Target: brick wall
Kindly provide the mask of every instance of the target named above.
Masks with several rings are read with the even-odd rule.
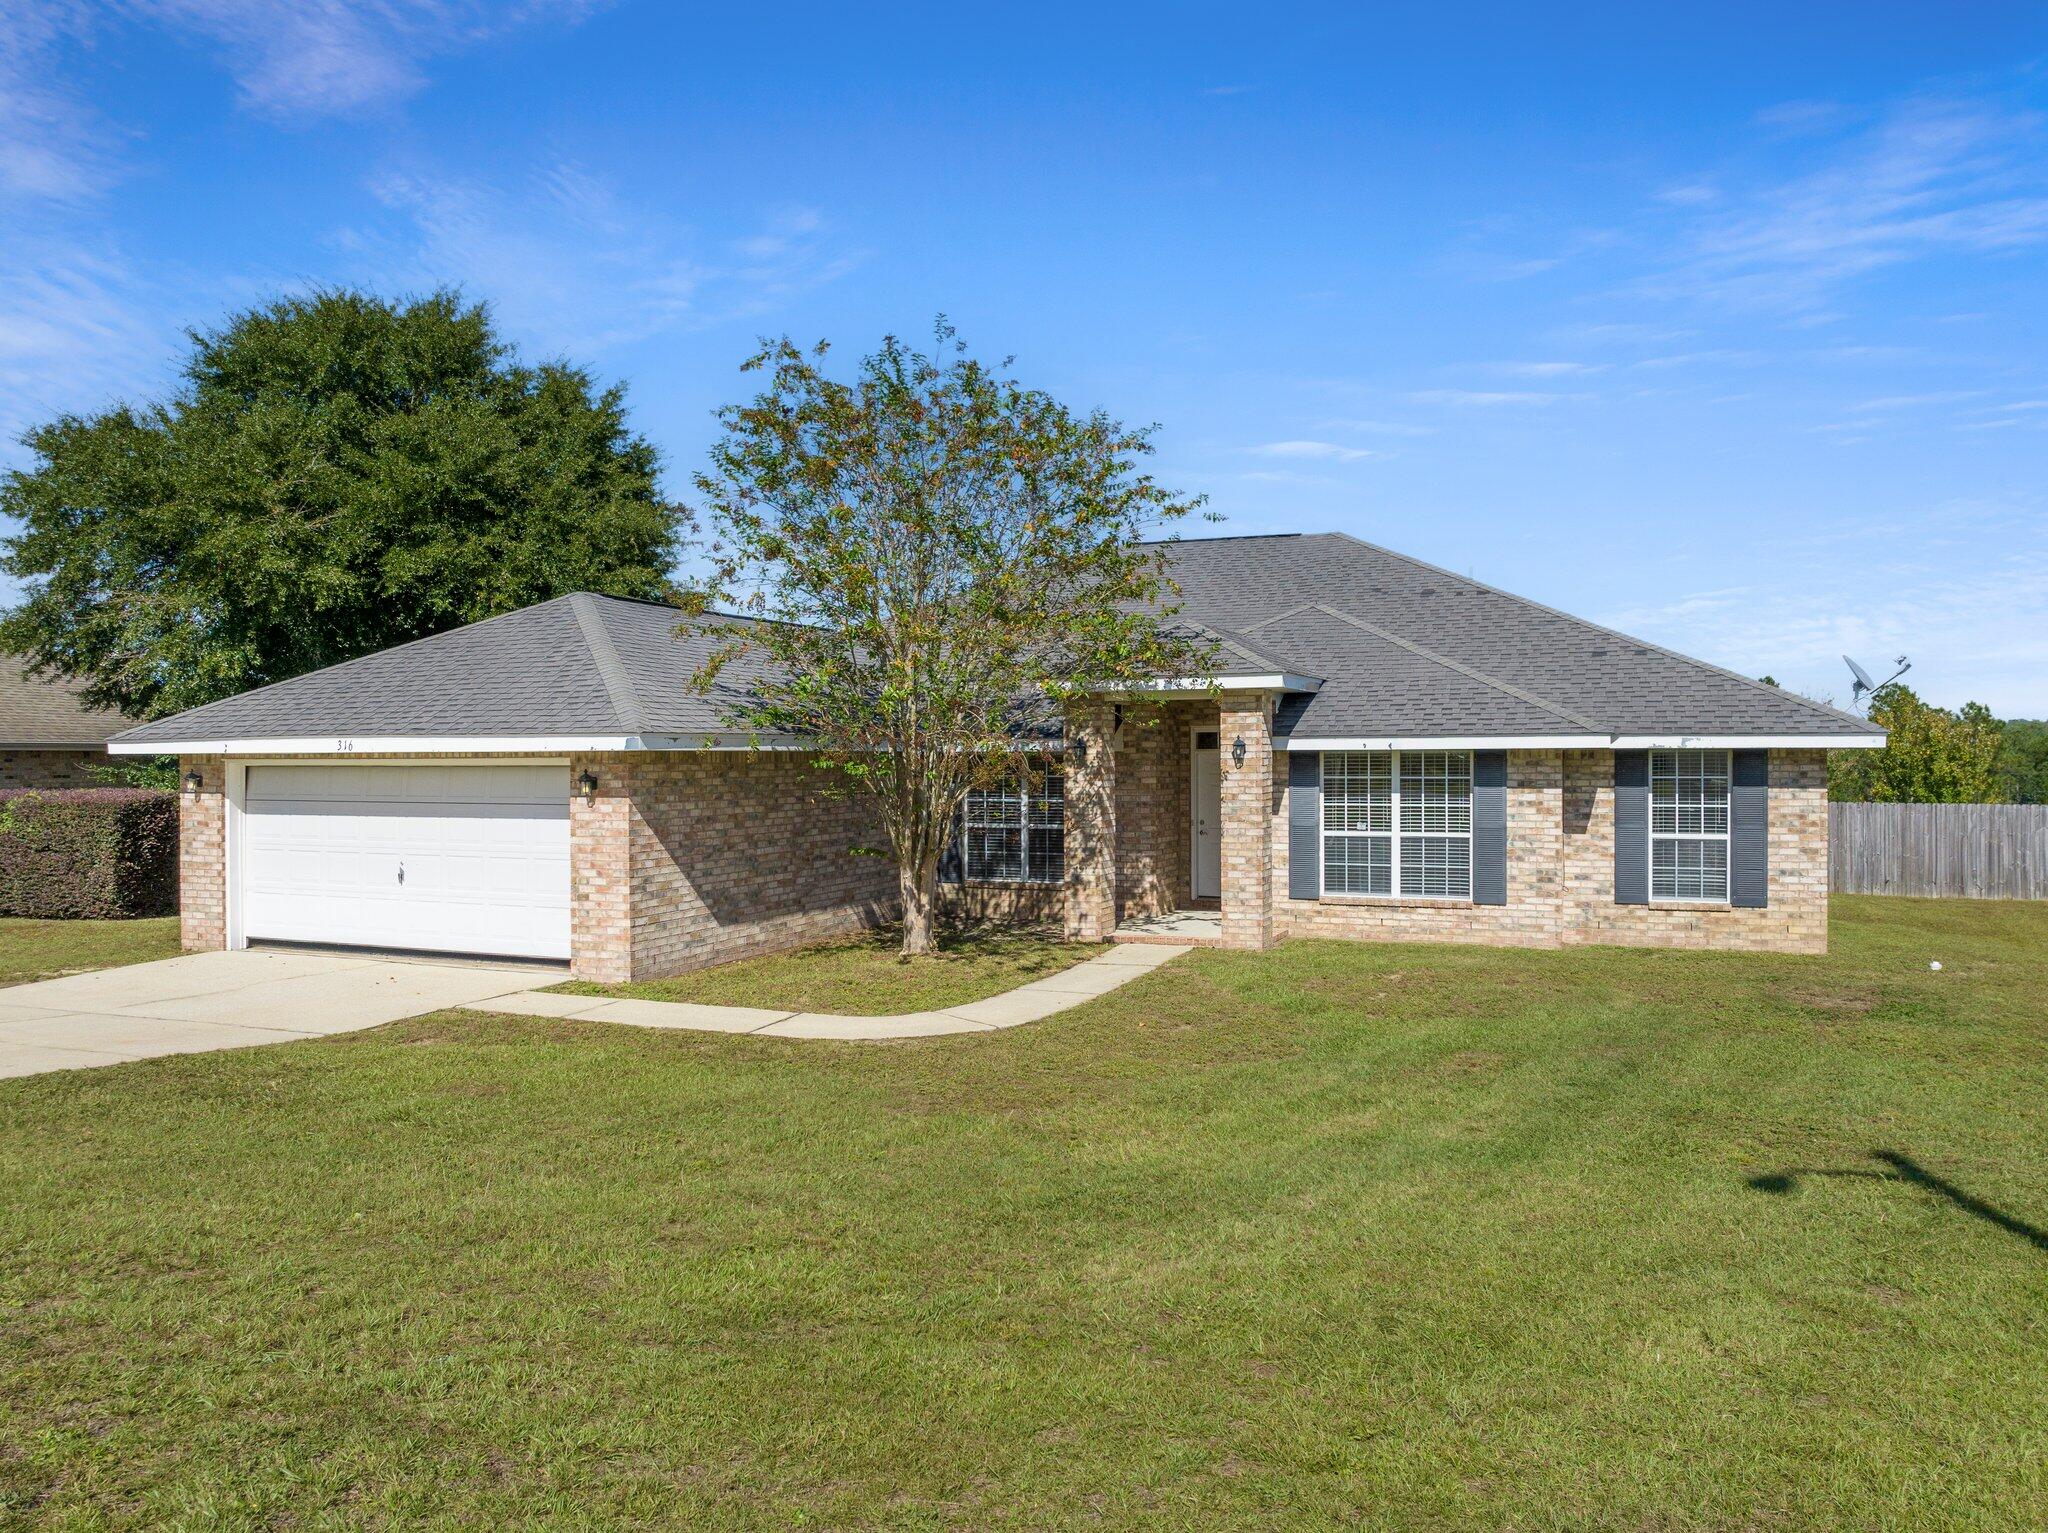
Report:
[[[1465,901],[1337,896],[1313,902],[1288,899],[1289,861],[1286,791],[1279,792],[1273,832],[1276,923],[1284,936],[1396,940],[1440,940],[1516,946],[1557,946],[1563,900],[1561,853],[1562,761],[1559,751],[1510,751],[1508,762],[1508,885],[1505,905],[1475,905]]]
[[[575,972],[595,978],[655,978],[850,933],[894,918],[897,903],[893,862],[885,856],[854,856],[855,847],[883,848],[879,833],[859,799],[833,798],[821,791],[836,780],[791,752],[680,752],[577,757],[571,781],[588,767],[600,777],[597,800],[572,814],[572,866],[586,860],[573,839],[587,834],[590,866],[575,873]],[[625,859],[624,946],[621,950],[619,882],[621,851]]]
[[[1146,707],[1127,704],[1120,736],[1117,765],[1117,893],[1119,921],[1166,914],[1185,907],[1190,900],[1190,730],[1217,727],[1218,708],[1212,702],[1185,702]]]
[[[104,770],[113,761],[103,749],[17,749],[0,751],[0,789],[25,788],[90,788],[108,786],[94,769]]]
[[[1219,711],[1222,828],[1221,877],[1223,943],[1229,947],[1259,949],[1270,945],[1275,936],[1274,901],[1275,894],[1274,817],[1285,813],[1271,737],[1272,699],[1266,694],[1224,694]],[[1244,745],[1243,761],[1235,760],[1237,744]],[[1280,840],[1286,835],[1282,818]]]
[[[1768,905],[1758,910],[1722,906],[1616,905],[1613,901],[1614,800],[1610,751],[1565,752],[1564,870],[1567,899],[1562,942],[1818,953],[1827,948],[1828,828],[1825,752],[1776,750],[1769,754]]]
[[[219,950],[226,946],[225,765],[221,757],[187,757],[180,760],[180,945],[187,951]],[[195,770],[201,775],[201,786],[196,793],[184,787],[183,779]]]

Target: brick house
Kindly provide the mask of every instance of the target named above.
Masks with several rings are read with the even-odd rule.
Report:
[[[1822,952],[1827,944],[1826,750],[1883,744],[1866,721],[1335,533],[1186,541],[1164,546],[1189,620],[1214,642],[1216,673],[1100,699],[1021,765],[1014,786],[970,794],[946,874],[948,903],[972,916],[1056,921],[1081,940],[1168,938],[1255,949],[1292,937],[1443,940],[1539,946],[1597,943]],[[601,981],[659,976],[847,932],[890,918],[894,877],[858,802],[834,796],[797,741],[754,738],[732,727],[729,699],[688,686],[713,641],[676,635],[677,613],[657,605],[578,593],[219,702],[120,735],[111,750],[183,757],[183,939],[193,949],[282,941],[534,957]],[[748,685],[736,666],[719,688]]]
[[[98,772],[108,766],[107,741],[125,726],[120,715],[86,707],[71,684],[54,678],[32,676],[17,657],[0,655],[0,789],[37,788],[51,789],[104,787]]]

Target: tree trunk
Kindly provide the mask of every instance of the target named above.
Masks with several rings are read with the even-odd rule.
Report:
[[[899,886],[902,909],[903,938],[901,951],[904,956],[923,956],[935,951],[936,858],[917,865],[899,867]]]

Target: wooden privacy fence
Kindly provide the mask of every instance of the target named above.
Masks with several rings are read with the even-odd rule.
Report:
[[[1830,804],[1830,885],[1834,892],[1973,898],[2048,899],[2048,805],[1836,803]]]

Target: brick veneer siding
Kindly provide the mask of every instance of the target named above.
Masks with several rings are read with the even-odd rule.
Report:
[[[1456,941],[1518,946],[1558,946],[1563,882],[1561,867],[1562,763],[1559,751],[1515,751],[1509,752],[1507,801],[1508,831],[1507,901],[1501,905],[1476,905],[1465,901],[1340,896],[1311,901],[1288,899],[1289,875],[1286,791],[1282,790],[1274,824],[1276,925],[1284,936]]]
[[[860,799],[825,796],[832,779],[792,752],[694,752],[579,755],[571,764],[572,782],[587,768],[600,779],[596,799],[571,813],[573,972],[592,978],[657,978],[850,933],[893,919],[897,904],[893,863],[885,856],[855,856],[854,848],[880,849],[881,839]]]
[[[179,905],[181,946],[188,951],[218,950],[226,947],[225,764],[220,757],[188,757],[180,760],[180,788]],[[184,786],[184,779],[196,770],[201,780],[197,793]]]
[[[0,789],[27,788],[93,788],[107,785],[100,774],[113,760],[101,749],[23,749],[0,750]]]
[[[1117,768],[1117,896],[1119,921],[1166,914],[1187,907],[1192,897],[1190,877],[1191,828],[1190,777],[1191,729],[1218,727],[1218,707],[1209,701],[1149,706],[1127,705],[1120,735]]]
[[[1566,915],[1561,937],[1564,942],[1813,953],[1827,950],[1828,836],[1826,753],[1815,750],[1773,750],[1769,762],[1768,901],[1763,909],[1674,905],[1618,905],[1613,902],[1614,806],[1610,751],[1565,752],[1564,856]]]
[[[1064,760],[1064,794],[1065,934],[1069,940],[1090,942],[1106,940],[1117,921],[1118,753],[1113,748],[1114,710],[1106,704],[1085,709],[1069,722],[1069,747]]]
[[[1219,713],[1222,827],[1221,868],[1222,937],[1225,946],[1258,950],[1270,945],[1275,938],[1275,814],[1284,815],[1284,794],[1276,793],[1275,754],[1271,736],[1272,698],[1265,694],[1224,694]],[[1285,822],[1283,817],[1277,839],[1285,844]],[[1235,759],[1238,744],[1245,746],[1242,763]]]
[[[1609,751],[1509,751],[1508,756],[1508,891],[1505,905],[1485,906],[1446,900],[1347,898],[1301,901],[1288,898],[1287,790],[1278,791],[1271,838],[1275,926],[1280,936],[1449,941],[1543,947],[1583,944],[1713,948],[1812,953],[1826,951],[1828,875],[1825,759],[1820,751],[1771,752],[1769,806],[1769,904],[1763,909],[1613,903],[1613,754]]]

